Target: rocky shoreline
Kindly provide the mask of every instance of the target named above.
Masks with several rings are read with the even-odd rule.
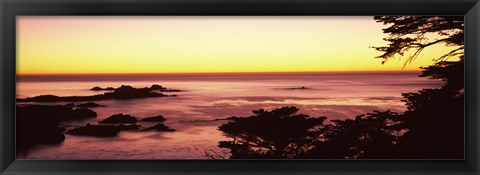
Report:
[[[162,89],[167,92],[167,89],[162,86],[158,87],[154,85],[150,88],[135,88],[131,86],[127,85],[122,85],[121,87],[114,89],[110,92],[106,92],[102,94],[98,94],[90,96],[67,96],[45,95],[41,95],[33,97],[30,97],[22,99],[16,99],[17,102],[84,102],[89,101],[112,100],[122,100],[143,98],[164,97],[173,97],[178,96],[174,94],[172,95],[166,95],[162,93],[158,92],[153,92],[158,89]],[[168,90],[168,92],[180,92],[180,90]]]
[[[83,120],[97,118],[97,112],[87,108],[107,107],[90,101],[110,99],[123,100],[138,98],[163,97],[170,96],[164,94],[151,91],[158,90],[169,90],[159,85],[153,85],[149,88],[134,88],[130,86],[123,85],[120,87],[112,90],[112,92],[90,96],[78,96],[62,97],[51,95],[44,95],[22,99],[17,99],[17,102],[68,102],[89,101],[77,105],[73,103],[67,103],[63,105],[16,104],[16,119],[17,149],[20,151],[25,151],[34,146],[48,144],[61,144],[65,139],[65,134],[81,136],[108,137],[116,137],[122,131],[143,132],[147,131],[166,132],[171,132],[176,130],[161,123],[167,119],[160,115],[138,119],[137,117],[122,113],[116,114],[98,122],[98,124],[92,124],[88,123],[83,126],[75,126],[71,129],[67,130],[67,128],[61,126],[61,122],[73,120]],[[143,128],[136,122],[158,122],[158,124],[150,127]]]

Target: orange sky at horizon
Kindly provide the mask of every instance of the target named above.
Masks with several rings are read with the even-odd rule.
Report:
[[[199,16],[17,16],[17,74],[22,75],[47,74],[104,74],[127,73],[188,73],[243,72],[326,72],[349,71],[401,71],[406,58],[395,58],[382,65],[380,59],[374,58],[382,53],[368,47],[387,45],[382,39],[387,36],[381,30],[387,26],[375,22],[372,17],[293,16],[289,17],[279,16],[275,17],[251,16],[240,17],[226,16],[211,17]],[[419,70],[418,67],[431,65],[433,59],[449,51],[444,45],[429,47],[411,64],[406,66],[405,70]]]

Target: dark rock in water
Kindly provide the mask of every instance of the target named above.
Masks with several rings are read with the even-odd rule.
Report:
[[[215,121],[224,120],[235,120],[239,118],[240,117],[233,116],[231,117],[223,118],[219,118],[213,120]]]
[[[104,89],[98,86],[97,86],[92,88],[89,90],[96,91],[100,91]]]
[[[165,90],[166,88],[160,85],[156,84],[155,84],[151,86],[150,89],[155,90]]]
[[[63,142],[65,138],[64,133],[65,129],[58,126],[61,121],[84,119],[96,117],[96,113],[88,109],[72,109],[72,107],[59,105],[55,106],[33,105],[16,105],[16,146],[18,151],[24,151],[34,146],[45,144],[57,144]]]
[[[119,114],[115,114],[99,122],[100,123],[136,123],[138,121],[136,117],[129,115]]]
[[[96,91],[112,91],[116,89],[112,87],[102,88],[98,86],[92,88],[89,90]]]
[[[173,89],[167,89],[167,88],[160,85],[155,84],[151,86],[150,89],[151,90],[157,90],[161,92],[181,92],[181,90]]]
[[[85,108],[78,108],[80,109],[75,109],[73,114],[70,116],[66,118],[71,119],[82,119],[91,118],[95,118],[97,117],[97,113],[89,109]]]
[[[292,88],[288,88],[286,89],[293,90],[300,90],[309,89],[303,86],[300,87]]]
[[[117,136],[120,131],[121,131],[119,127],[107,125],[92,125],[88,123],[86,126],[82,127],[75,128],[66,132],[67,134],[78,135],[88,136],[107,137],[113,137]]]
[[[24,119],[26,120],[40,122],[57,123],[61,121],[82,119],[95,118],[97,115],[97,113],[91,110],[85,108],[73,109],[73,107],[56,105],[57,106],[37,105],[17,105],[16,110],[17,108],[17,121]]]
[[[18,123],[16,131],[16,144],[17,150],[22,151],[26,150],[31,147],[39,145],[48,144],[58,144],[62,143],[65,139],[64,133],[65,129],[54,125],[45,124],[45,125],[40,124],[27,126],[18,126],[19,125],[25,125],[20,123]]]
[[[62,97],[53,95],[42,95],[33,97],[29,97],[24,99],[17,99],[16,102],[70,102],[89,101],[110,100],[108,99],[123,100],[128,99],[145,98],[160,97],[164,97],[168,95],[156,92],[151,92],[151,88],[134,88],[131,86],[122,85],[122,86],[118,88],[113,90],[113,92],[107,92],[103,94],[99,94],[91,96],[66,96]]]
[[[159,116],[149,117],[141,119],[141,121],[146,122],[162,122],[166,120],[162,115],[157,115]]]
[[[166,90],[161,90],[161,92],[183,92],[181,90],[173,89],[164,89]],[[175,94],[175,96],[176,96],[176,95]]]
[[[122,86],[116,89],[115,90],[115,91],[107,93],[104,94],[105,97],[111,99],[125,99],[142,98],[155,97],[159,97],[166,96],[166,95],[159,93],[153,92],[152,93],[150,89],[145,89],[139,88],[141,89],[133,88],[132,86],[128,86],[122,85]]]
[[[225,119],[231,120],[235,120],[241,117],[233,116],[232,116]]]
[[[122,125],[116,125],[116,128],[117,126],[120,130],[125,131],[138,131],[140,129],[140,125],[134,124],[126,125],[120,124]]]
[[[61,97],[60,97],[53,95],[38,95],[40,96],[31,97],[31,98],[29,97],[25,99],[18,99],[15,101],[20,102],[62,102]]]
[[[86,126],[74,128],[66,132],[67,134],[85,136],[107,137],[113,137],[117,136],[120,131],[128,130],[129,131],[138,131],[140,127],[140,125],[133,124],[131,125],[91,125],[89,122]]]
[[[89,102],[87,103],[85,103],[77,105],[77,107],[88,107],[86,108],[91,107],[104,107],[104,105],[96,104],[98,103]]]
[[[175,129],[169,128],[170,127],[163,125],[165,124],[157,124],[157,125],[147,128],[146,128],[140,131],[175,131]]]
[[[74,107],[76,105],[73,103],[68,103],[63,106],[70,107]]]

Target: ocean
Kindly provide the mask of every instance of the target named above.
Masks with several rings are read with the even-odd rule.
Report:
[[[63,143],[56,145],[44,145],[35,147],[24,153],[17,153],[17,159],[208,159],[205,153],[216,153],[228,156],[228,150],[217,148],[219,141],[228,140],[217,128],[228,120],[214,120],[235,116],[250,116],[252,110],[263,108],[269,110],[285,106],[294,106],[301,108],[299,112],[313,116],[327,116],[329,120],[350,118],[376,110],[390,110],[402,113],[406,108],[401,94],[407,92],[415,92],[423,88],[437,88],[443,85],[441,81],[418,77],[420,72],[330,72],[326,73],[209,73],[189,74],[117,74],[95,75],[51,75],[17,76],[17,98],[22,98],[48,94],[60,96],[77,96],[98,94],[103,92],[89,90],[94,86],[106,87],[118,87],[122,85],[130,85],[134,87],[149,87],[153,84],[158,84],[171,89],[179,89],[183,92],[163,92],[168,95],[176,94],[176,97],[168,97],[122,100],[107,100],[95,102],[107,107],[92,108],[97,114],[98,118],[60,123],[68,129],[77,126],[82,126],[87,123],[96,124],[101,120],[118,113],[128,114],[140,118],[162,115],[167,119],[164,124],[177,130],[173,132],[140,132],[122,131],[116,138],[104,138],[67,135]],[[67,104],[63,103],[39,103],[46,105]],[[138,123],[146,128],[154,124]]]

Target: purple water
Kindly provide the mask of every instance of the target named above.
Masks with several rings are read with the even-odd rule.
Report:
[[[108,100],[95,102],[108,107],[92,108],[99,116],[95,119],[62,123],[66,128],[89,123],[95,123],[114,114],[121,113],[133,115],[139,118],[161,115],[168,119],[164,123],[178,131],[172,132],[136,132],[122,131],[117,138],[99,138],[95,137],[66,135],[66,140],[62,144],[35,147],[25,154],[18,154],[16,158],[23,159],[206,159],[205,152],[216,152],[222,154],[228,151],[217,147],[218,141],[229,139],[216,129],[226,120],[211,121],[215,119],[233,116],[250,116],[252,110],[263,108],[268,110],[284,106],[295,106],[301,109],[300,112],[313,116],[326,116],[330,119],[341,119],[350,118],[375,110],[390,110],[401,112],[405,110],[404,103],[400,101],[402,92],[414,92],[423,88],[436,88],[441,86],[441,82],[418,77],[419,73],[408,72],[402,73],[385,72],[357,73],[245,73],[223,74],[144,74],[122,75],[76,75],[54,76],[29,76],[17,77],[17,98],[31,97],[38,95],[49,94],[61,96],[77,95],[90,95],[102,93],[88,90],[94,86],[107,87],[117,87],[121,85],[130,85],[136,87],[148,87],[154,84],[159,84],[168,88],[184,90],[181,92],[168,92],[164,94],[177,94],[177,97],[170,97],[124,100]],[[308,89],[294,90],[287,88],[296,88],[304,86]],[[138,123],[145,127],[153,124]],[[46,103],[50,104],[66,104],[64,103]]]

